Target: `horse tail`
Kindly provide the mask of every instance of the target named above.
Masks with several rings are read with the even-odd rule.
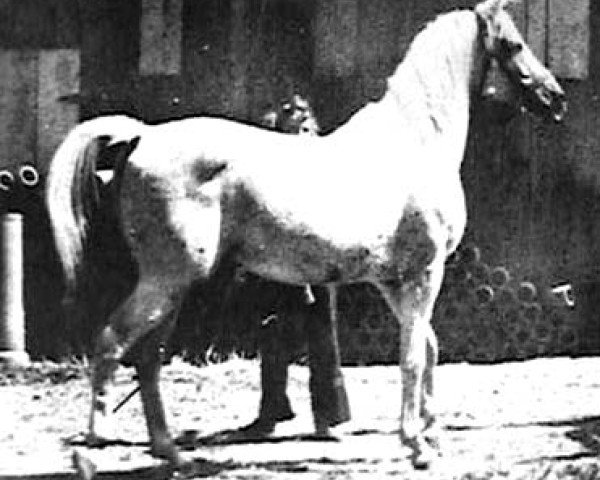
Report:
[[[103,139],[107,141],[104,145],[111,145],[121,141],[130,142],[141,135],[146,124],[136,119],[123,115],[99,117],[82,123],[71,130],[52,158],[46,182],[46,201],[56,248],[67,280],[67,293],[72,292],[76,282],[77,272],[82,261],[85,242],[92,218],[99,205],[99,189],[96,175],[96,162],[101,152],[102,144],[98,141]]]

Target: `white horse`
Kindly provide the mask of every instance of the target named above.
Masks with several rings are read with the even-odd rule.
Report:
[[[436,453],[427,442],[425,430],[434,417],[428,403],[433,392],[433,367],[436,361],[434,344],[428,351],[426,337],[434,338],[429,322],[444,272],[444,261],[460,242],[467,218],[459,172],[464,153],[471,105],[478,97],[490,61],[494,58],[515,87],[521,91],[525,107],[560,118],[565,107],[563,90],[534,56],[504,9],[506,0],[487,0],[470,9],[443,14],[417,35],[406,56],[389,79],[387,92],[380,101],[367,105],[334,133],[323,136],[285,135],[223,119],[198,117],[151,126],[124,116],[96,118],[73,129],[53,157],[47,185],[47,200],[57,246],[68,279],[73,283],[84,251],[86,228],[93,205],[95,181],[88,181],[94,170],[96,150],[89,147],[102,137],[126,144],[128,156],[116,170],[115,201],[122,229],[139,268],[139,282],[130,297],[115,311],[99,340],[94,362],[89,440],[98,440],[97,422],[102,416],[104,386],[119,362],[126,360],[136,365],[153,455],[179,462],[177,450],[168,430],[158,386],[160,364],[157,346],[168,330],[170,316],[193,280],[207,278],[224,255],[234,255],[241,267],[266,278],[297,285],[369,282],[378,289],[399,321],[402,386],[400,431],[402,441],[412,448],[414,466],[427,467]]]

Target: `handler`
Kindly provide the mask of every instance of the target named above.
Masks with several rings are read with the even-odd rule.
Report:
[[[292,301],[282,306],[278,312],[267,317],[262,327],[260,344],[261,354],[261,382],[262,392],[258,418],[248,426],[242,428],[242,431],[250,436],[263,436],[271,433],[278,422],[289,420],[295,417],[286,392],[289,365],[302,347],[308,343],[309,376],[309,384],[316,437],[331,437],[329,428],[350,420],[350,411],[341,368],[340,355],[337,334],[337,311],[335,287],[313,289],[307,285],[304,294],[298,290],[298,296],[304,299],[299,302]]]
[[[281,302],[276,311],[267,316],[263,322],[260,339],[261,361],[261,381],[262,393],[258,418],[241,430],[249,435],[267,435],[273,431],[277,423],[295,418],[286,391],[288,376],[288,367],[307,342],[310,374],[309,384],[316,437],[330,437],[329,428],[350,420],[349,405],[343,379],[337,333],[337,290],[333,286],[314,288],[307,284],[302,293],[299,287],[297,296],[286,287],[278,286],[288,302]],[[268,112],[263,119],[264,126],[281,131],[303,135],[318,135],[319,127],[308,101],[298,94],[294,94],[289,102],[285,102],[275,111]],[[268,282],[261,281],[265,287]]]

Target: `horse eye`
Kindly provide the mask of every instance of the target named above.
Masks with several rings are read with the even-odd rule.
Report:
[[[509,40],[505,38],[500,39],[500,44],[502,51],[506,56],[511,57],[521,52],[523,48],[523,44],[519,42]]]
[[[521,43],[513,42],[509,42],[510,44],[510,50],[512,55],[515,55],[519,53],[523,50],[523,44]]]

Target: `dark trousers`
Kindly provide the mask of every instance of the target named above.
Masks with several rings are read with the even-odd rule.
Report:
[[[259,417],[266,420],[279,421],[291,419],[294,415],[286,392],[288,373],[288,366],[302,348],[307,344],[310,376],[309,384],[314,421],[330,426],[335,426],[350,419],[350,410],[342,373],[337,333],[336,304],[331,305],[328,291],[324,288],[314,288],[315,302],[303,304],[292,311],[284,309],[271,317],[273,319],[265,325],[261,334],[261,372],[262,394]]]

